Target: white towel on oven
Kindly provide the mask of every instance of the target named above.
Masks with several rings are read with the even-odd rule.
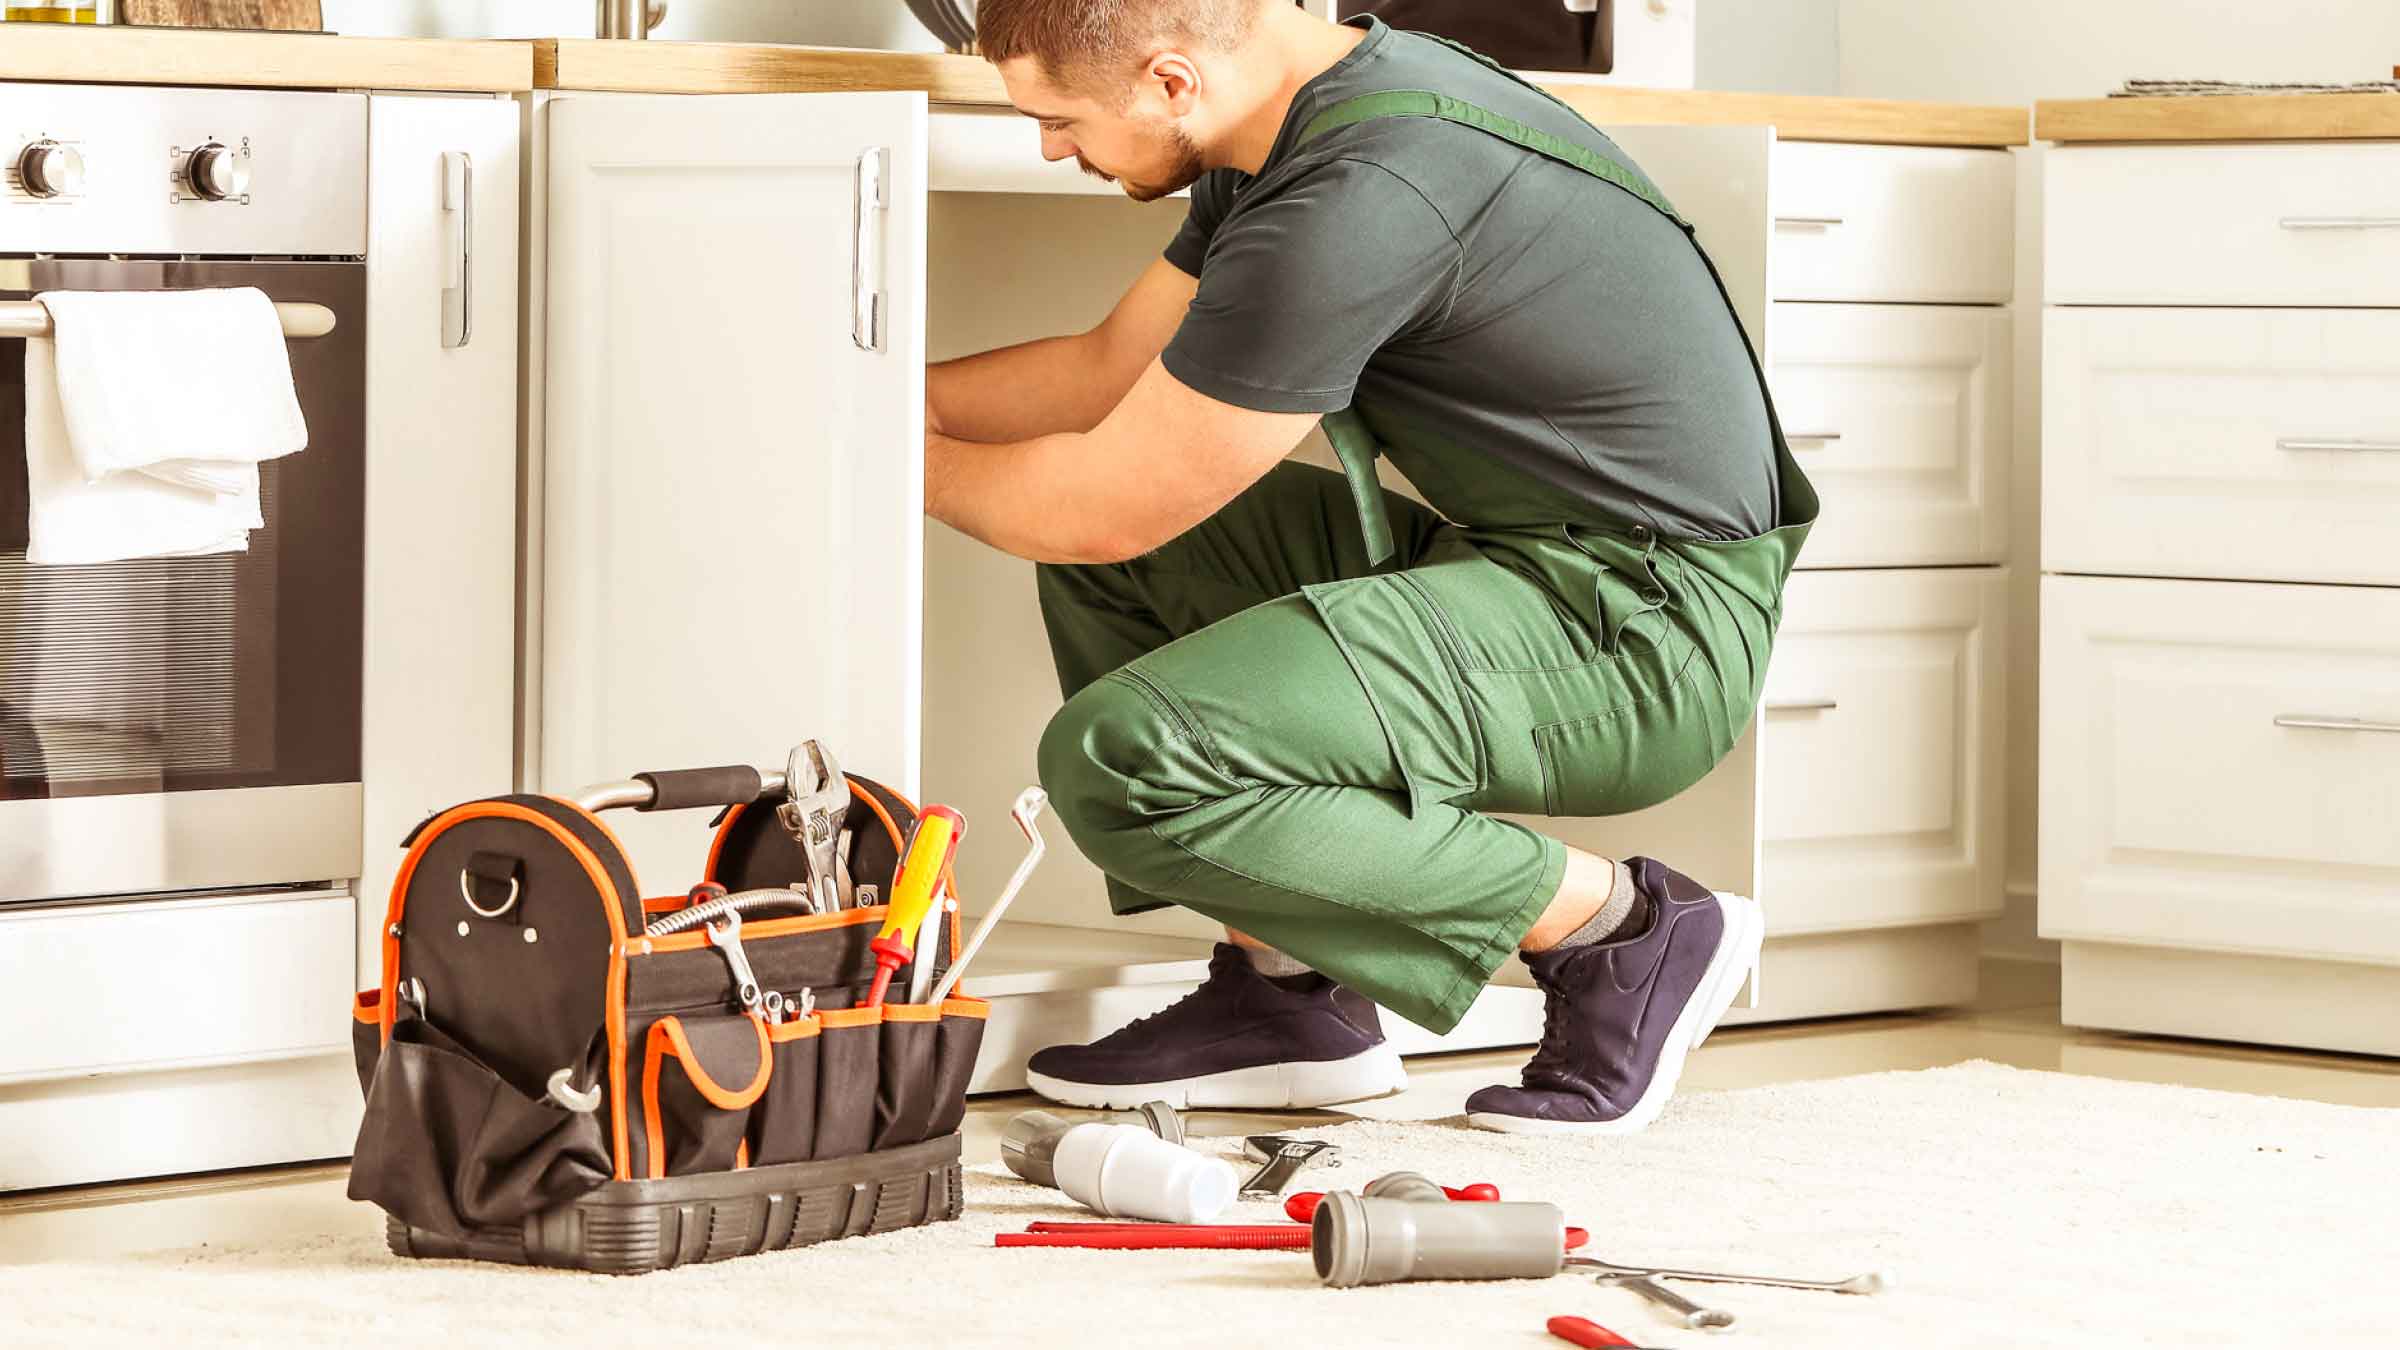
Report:
[[[222,494],[240,492],[256,480],[256,464],[304,449],[307,438],[281,324],[270,299],[256,288],[167,291],[47,292],[36,297],[52,315],[59,389],[72,450],[88,481],[130,469],[193,489]]]
[[[31,564],[66,565],[160,556],[246,551],[248,530],[261,527],[255,464],[239,466],[249,476],[237,492],[221,493],[174,484],[133,469],[105,474],[93,482],[73,454],[59,389],[53,340],[33,337],[25,342],[25,443],[30,503],[27,560]]]

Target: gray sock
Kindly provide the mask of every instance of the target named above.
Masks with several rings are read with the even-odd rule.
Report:
[[[1566,948],[1594,944],[1639,933],[1647,922],[1649,905],[1634,885],[1630,869],[1622,860],[1614,862],[1612,884],[1609,896],[1594,917],[1562,940],[1557,947]]]
[[[1281,979],[1314,973],[1312,967],[1274,949],[1243,946],[1242,950],[1255,971],[1262,976],[1271,979]]]

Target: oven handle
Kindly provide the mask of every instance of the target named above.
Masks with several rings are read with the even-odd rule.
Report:
[[[337,324],[333,310],[320,304],[301,302],[276,302],[275,307],[286,338],[314,338],[331,333]],[[53,329],[49,313],[38,301],[0,301],[0,338],[51,337]]]

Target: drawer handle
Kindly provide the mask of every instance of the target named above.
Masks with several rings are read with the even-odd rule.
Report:
[[[2284,217],[2279,220],[2280,227],[2287,230],[2304,231],[2345,231],[2391,229],[2400,229],[2400,217]]]
[[[1774,224],[1779,228],[1786,227],[1816,229],[1827,229],[1845,224],[1844,218],[1838,217],[1796,216],[1779,216],[1774,218]]]
[[[2284,728],[2387,733],[2400,733],[2400,722],[2376,721],[2358,718],[2296,714],[2277,715],[2273,720],[2274,725]]]
[[[1802,698],[1790,700],[1769,700],[1765,706],[1768,712],[1815,712],[1835,710],[1838,706],[1837,700],[1830,698]]]
[[[2293,451],[2400,452],[2400,441],[2388,441],[2347,439],[2277,438],[2276,447],[2281,450]]]
[[[1840,432],[1786,432],[1786,441],[1831,442],[1839,441],[1844,438]]]

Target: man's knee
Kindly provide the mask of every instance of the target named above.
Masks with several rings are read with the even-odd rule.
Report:
[[[1056,816],[1088,859],[1117,880],[1144,889],[1163,884],[1182,868],[1180,854],[1152,832],[1156,822],[1208,796],[1208,785],[1192,781],[1186,767],[1189,748],[1174,717],[1133,682],[1112,675],[1093,682],[1070,698],[1045,729],[1038,751],[1038,773]]]

